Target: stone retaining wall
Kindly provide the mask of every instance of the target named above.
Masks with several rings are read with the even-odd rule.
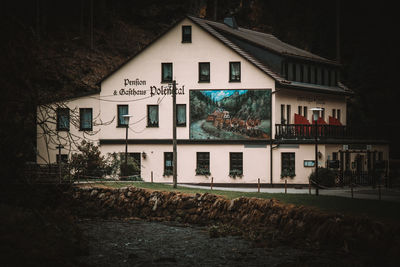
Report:
[[[354,248],[360,249],[364,248],[391,254],[396,252],[400,245],[399,238],[400,228],[395,225],[388,225],[365,218],[355,217],[323,212],[312,208],[281,203],[274,199],[238,198],[231,200],[207,193],[191,195],[173,192],[154,191],[133,187],[117,189],[107,188],[82,188],[74,187],[71,192],[74,200],[76,210],[80,215],[110,217],[108,216],[137,217],[154,220],[164,220],[203,225],[224,224],[235,226],[244,233],[252,233],[254,239],[260,241],[270,241],[276,239],[291,243],[306,244],[313,244],[317,246],[330,246],[348,251]]]

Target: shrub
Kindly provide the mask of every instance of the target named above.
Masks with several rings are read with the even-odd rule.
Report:
[[[229,176],[233,178],[240,177],[240,179],[243,175],[243,174],[242,170],[234,169],[232,170],[231,171],[230,169]]]
[[[128,157],[128,163],[127,170],[125,170],[125,166],[122,162],[121,155],[117,153],[109,153],[106,157],[102,156],[100,151],[98,147],[92,143],[83,140],[81,144],[77,147],[80,152],[72,154],[70,163],[70,167],[75,178],[103,178],[106,174],[112,177],[116,177],[123,173],[131,174],[140,169],[138,165],[132,157]]]
[[[104,176],[107,168],[106,159],[101,154],[99,148],[92,143],[83,140],[81,144],[77,147],[80,153],[76,153],[72,154],[71,158],[70,167],[73,172],[75,177],[97,177],[99,178]]]
[[[281,177],[281,178],[288,177],[292,178],[297,175],[295,173],[295,172],[293,168],[289,168],[291,169],[286,169],[282,170]]]
[[[312,172],[309,177],[312,183],[316,183],[320,185],[328,187],[332,187],[335,186],[335,180],[336,176],[335,172],[329,169],[325,168],[318,168],[318,179],[316,179],[315,171]]]
[[[127,165],[125,165],[125,155],[126,154],[122,153],[118,156],[120,156],[119,166],[120,168],[121,176],[126,176],[126,177],[135,175],[140,174],[140,167],[138,162],[132,156],[128,154],[127,163]]]
[[[212,174],[210,172],[209,169],[201,168],[197,168],[196,171],[196,175],[203,175],[208,176]]]

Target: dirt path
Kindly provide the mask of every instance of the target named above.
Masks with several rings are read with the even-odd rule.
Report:
[[[260,248],[255,248],[252,243],[241,238],[232,236],[215,238],[210,238],[206,228],[201,227],[167,223],[150,222],[135,220],[124,221],[120,220],[86,220],[78,223],[86,234],[89,241],[89,255],[79,258],[79,262],[93,266],[289,266],[310,265],[307,259],[312,258],[310,254],[301,250],[288,247],[277,247],[272,249]],[[324,264],[329,266],[333,259],[320,258],[319,264]]]

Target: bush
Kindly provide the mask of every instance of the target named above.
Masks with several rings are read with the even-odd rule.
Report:
[[[309,179],[310,179],[312,184],[316,183],[320,185],[328,187],[332,187],[335,186],[335,180],[336,176],[335,172],[329,169],[325,168],[318,168],[318,179],[316,179],[315,175],[315,171],[314,171],[310,174]]]
[[[211,174],[209,170],[210,169],[198,168],[196,170],[196,175],[203,175],[207,176],[211,175]]]
[[[70,166],[73,172],[75,177],[94,177],[99,178],[104,176],[107,167],[106,160],[101,154],[99,148],[90,142],[83,140],[81,144],[77,147],[80,153],[74,153],[71,158]]]
[[[73,174],[75,178],[83,178],[87,179],[94,178],[102,178],[107,175],[113,177],[119,176],[121,169],[121,162],[120,155],[116,153],[108,154],[107,153],[107,157],[104,157],[97,146],[90,142],[83,140],[81,144],[77,147],[80,152],[72,154],[70,163],[70,167]],[[137,164],[133,167],[130,159],[128,157],[128,168],[136,170],[138,168]]]

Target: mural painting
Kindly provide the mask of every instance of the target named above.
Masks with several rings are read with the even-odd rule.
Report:
[[[233,140],[260,139],[270,139],[271,127],[271,90],[190,90],[190,139],[210,139]]]

